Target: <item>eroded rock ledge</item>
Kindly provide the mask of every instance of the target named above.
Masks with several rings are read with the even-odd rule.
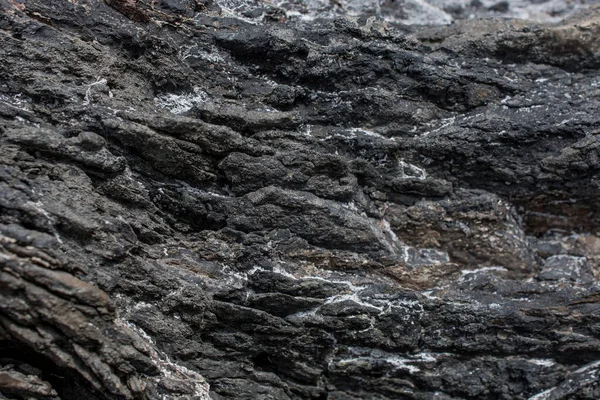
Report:
[[[600,398],[599,185],[600,109],[600,8],[593,7],[554,25],[519,20],[473,19],[439,27],[402,26],[371,16],[328,19],[304,18],[281,5],[256,3],[244,11],[209,1],[91,0],[0,0],[0,397],[12,399],[525,399]]]

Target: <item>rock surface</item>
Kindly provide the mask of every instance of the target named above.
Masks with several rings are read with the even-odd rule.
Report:
[[[382,19],[387,3],[376,3],[383,11],[346,12],[358,2],[332,3],[344,16],[315,18],[315,3],[189,0],[0,0],[0,385],[0,398],[17,399],[538,399],[595,399],[600,397],[600,178],[600,9],[597,5],[554,24],[502,19],[469,19],[446,26],[407,26],[407,18]],[[469,2],[479,15],[513,15],[511,10],[540,8],[545,2],[500,2],[508,5]],[[466,12],[440,8],[442,2],[417,2],[459,20]],[[411,10],[407,1],[393,9],[398,15]]]
[[[362,15],[382,17],[389,21],[393,21],[411,25],[446,25],[456,20],[486,17],[503,17],[524,19],[542,22],[557,22],[598,1],[592,0],[298,0],[294,1],[284,0],[278,0],[271,2],[286,10],[287,15],[300,20],[312,20],[316,18],[341,16],[343,15],[358,16]],[[264,3],[256,1],[240,0],[216,0],[222,7],[232,12],[240,12],[245,16],[253,17],[260,14],[260,9],[264,9]]]

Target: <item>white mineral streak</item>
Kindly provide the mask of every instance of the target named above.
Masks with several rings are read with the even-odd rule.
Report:
[[[400,178],[423,180],[427,179],[427,174],[425,170],[413,164],[408,163],[402,160],[399,160]]]
[[[404,262],[408,262],[409,256],[408,251],[409,247],[404,244],[397,236],[392,229],[388,221],[383,217],[380,222],[373,226],[374,231],[377,236],[381,237],[381,240],[392,254],[396,254],[401,255]]]
[[[214,46],[210,48],[210,52],[200,47],[196,44],[193,45],[183,46],[179,49],[178,57],[183,61],[191,58],[202,59],[212,63],[224,63],[225,59],[219,54],[219,50]]]
[[[343,207],[348,210],[355,212],[359,212],[360,211],[355,202],[353,201],[351,201],[347,203],[342,203],[342,207]]]
[[[32,101],[19,93],[15,95],[10,96],[0,93],[0,103],[7,105],[11,107],[23,111],[28,112],[30,111],[29,104]]]
[[[388,139],[376,132],[369,130],[361,128],[352,128],[348,130],[355,134],[360,134],[372,137],[374,137],[382,139]]]
[[[414,354],[408,354],[403,357],[401,356],[376,349],[372,350],[356,349],[351,348],[350,351],[359,354],[355,357],[344,358],[336,361],[332,360],[330,363],[330,367],[363,366],[369,368],[374,364],[387,364],[394,369],[401,369],[406,370],[412,374],[420,371],[420,368],[412,364],[435,363],[439,357],[446,353],[433,353],[425,352]]]
[[[501,272],[506,272],[507,270],[506,268],[498,266],[492,266],[488,267],[485,267],[477,269],[471,270],[461,270],[460,272],[462,277],[464,277],[470,275],[479,273],[492,271]]]
[[[308,125],[303,126],[301,130],[301,132],[304,136],[308,137],[312,137],[312,125],[306,124]]]
[[[249,10],[255,9],[260,7],[260,1],[246,0],[220,0],[216,1],[221,9],[221,17],[228,17],[238,19],[247,23],[256,25],[260,22],[251,18],[245,17],[242,13]]]
[[[254,273],[258,270],[263,268],[258,267],[254,267],[254,269],[249,272],[240,272],[235,270],[228,265],[224,264],[220,264],[222,265],[222,271],[225,276],[224,283],[229,286],[240,289],[244,287],[248,280],[248,276]]]
[[[443,119],[442,119],[438,121],[427,123],[424,125],[428,127],[432,127],[438,125],[440,125],[433,129],[425,132],[420,135],[424,137],[434,133],[436,133],[447,127],[448,127],[454,124],[456,120],[456,117],[451,117]],[[400,141],[400,138],[396,139]]]
[[[556,364],[554,360],[550,359],[529,359],[528,362],[541,366],[548,367],[550,367]]]
[[[204,377],[196,372],[178,364],[172,362],[166,354],[155,348],[156,344],[154,340],[143,329],[132,323],[121,318],[117,318],[114,322],[120,326],[126,327],[135,332],[141,339],[147,343],[152,361],[160,372],[160,376],[149,378],[154,380],[158,383],[162,378],[173,379],[184,381],[185,383],[193,385],[194,391],[193,395],[195,399],[202,400],[211,400],[209,393],[209,384],[205,381]],[[178,396],[171,394],[160,398],[164,400],[183,400],[191,398],[189,394]]]
[[[290,273],[280,266],[279,265],[275,265],[273,268],[273,272],[274,272],[289,278],[292,279],[297,279],[294,275]]]
[[[54,224],[54,220],[50,214],[44,209],[44,204],[40,201],[35,202],[27,201],[25,204],[26,207],[30,207],[32,208],[42,215],[48,220],[49,224],[53,226]],[[54,232],[54,235],[57,240],[58,243],[62,244],[64,242],[63,241],[60,236],[57,232]]]
[[[434,290],[427,290],[420,293],[425,298],[429,300],[440,300],[440,297],[435,296],[433,295],[434,291]]]
[[[573,372],[576,374],[579,374],[587,371],[590,369],[597,368],[595,367],[600,367],[600,361],[594,361],[594,362],[587,364]]]
[[[53,223],[53,220],[49,213],[43,208],[44,206],[42,202],[41,201],[33,202],[29,201],[25,203],[27,204],[25,205],[29,205],[38,212],[42,215],[51,223]]]
[[[546,400],[552,398],[566,398],[570,394],[572,394],[574,389],[577,389],[578,386],[569,386],[575,379],[568,379],[558,386],[548,389],[529,398],[528,400]],[[587,364],[572,372],[570,376],[579,376],[577,380],[578,385],[588,385],[595,381],[598,372],[597,370],[600,365],[600,360],[598,360]],[[557,396],[552,396],[554,391],[558,391]],[[551,366],[552,364],[546,366]]]
[[[357,293],[350,293],[352,294],[336,295],[331,297],[326,300],[325,304],[341,303],[347,301],[352,302],[363,307],[372,308],[380,312],[383,312],[383,307],[373,305],[364,301],[360,299]]]
[[[355,293],[363,290],[367,287],[363,286],[357,286],[353,284],[353,283],[349,281],[339,280],[328,279],[323,277],[317,276],[309,276],[303,278],[306,279],[315,280],[327,282],[335,284],[341,284],[346,285],[349,289],[350,290]]]
[[[85,105],[89,105],[92,101],[92,88],[96,86],[106,86],[108,82],[106,78],[102,78],[98,77],[96,81],[88,85],[87,89],[85,93],[85,96],[83,104]],[[110,97],[112,97],[112,92],[109,91]]]
[[[549,398],[552,393],[556,388],[551,388],[547,390],[546,390],[535,395],[529,398],[528,400],[545,400]]]
[[[207,93],[195,86],[192,93],[176,94],[162,94],[159,96],[154,98],[155,105],[159,108],[164,108],[174,114],[181,114],[190,110],[197,105],[205,102],[209,99]]]
[[[412,259],[414,265],[437,265],[449,262],[450,260],[448,253],[437,249],[427,248],[415,248],[407,245],[399,239],[391,227],[390,223],[383,217],[378,223],[373,225],[373,228],[376,235],[381,238],[381,241],[392,254],[399,255],[404,263],[411,263],[411,249],[416,255],[418,259]]]
[[[334,138],[338,138],[342,140],[347,140],[356,139],[357,137],[356,132],[357,134],[357,130],[351,129],[349,130],[344,132],[340,132],[329,135],[319,140],[322,141],[326,141],[330,140]]]
[[[318,311],[324,306],[339,303],[354,303],[355,305],[376,311],[379,316],[386,314],[398,309],[402,310],[403,320],[414,324],[414,320],[418,320],[424,311],[423,307],[419,301],[415,300],[408,300],[403,298],[397,299],[373,298],[371,294],[366,293],[368,286],[358,286],[349,281],[331,279],[315,276],[308,276],[300,279],[305,280],[317,280],[330,283],[346,285],[350,293],[334,295],[327,298],[322,305],[312,310],[300,312],[286,317],[290,320],[301,320],[307,318],[320,318]],[[363,331],[375,328],[371,322],[371,326]]]

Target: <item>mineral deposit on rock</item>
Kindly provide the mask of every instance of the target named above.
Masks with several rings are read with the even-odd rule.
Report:
[[[593,1],[275,0],[0,0],[0,399],[66,400],[159,399],[203,400],[514,399],[599,399],[600,391],[600,7]]]

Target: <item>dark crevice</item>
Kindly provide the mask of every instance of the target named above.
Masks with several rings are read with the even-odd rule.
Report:
[[[47,357],[17,343],[11,341],[3,340],[0,343],[0,367],[9,365],[13,365],[15,370],[21,373],[38,375],[43,380],[49,382],[62,400],[113,400],[91,389],[89,384],[74,371],[69,369],[63,368],[57,365]]]

